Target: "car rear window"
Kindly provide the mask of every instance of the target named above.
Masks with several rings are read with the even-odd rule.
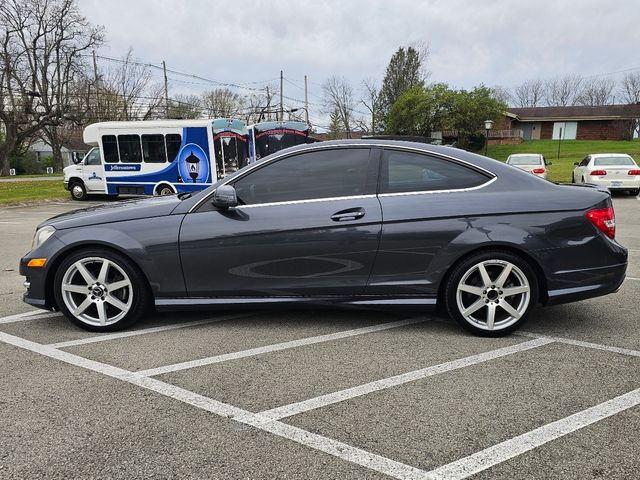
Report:
[[[540,165],[542,162],[540,157],[536,155],[529,156],[524,156],[510,157],[507,162],[512,165]]]
[[[634,161],[631,157],[626,157],[612,156],[610,157],[597,157],[594,161],[594,166],[634,166],[636,165]]]

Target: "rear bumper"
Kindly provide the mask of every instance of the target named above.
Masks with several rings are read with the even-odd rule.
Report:
[[[565,285],[571,285],[564,288],[554,289],[548,291],[546,305],[553,305],[583,300],[604,295],[615,292],[619,289],[625,278],[627,262],[604,267],[592,268],[563,272],[559,272],[554,276]]]

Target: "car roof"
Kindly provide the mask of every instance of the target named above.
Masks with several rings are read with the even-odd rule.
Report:
[[[628,154],[614,153],[600,153],[596,154],[590,154],[589,156],[594,157],[592,158],[605,157],[630,157],[632,156]]]

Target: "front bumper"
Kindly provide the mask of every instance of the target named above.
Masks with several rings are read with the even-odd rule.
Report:
[[[67,180],[66,179],[63,183],[65,190],[69,191],[69,181]]]
[[[20,274],[27,278],[24,283],[26,291],[23,295],[23,301],[30,305],[48,310],[55,307],[54,303],[47,301],[46,288],[46,280],[47,268],[38,268],[28,267],[27,264],[32,257],[28,256],[21,259],[19,268]]]

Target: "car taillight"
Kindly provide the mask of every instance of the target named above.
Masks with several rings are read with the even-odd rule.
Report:
[[[595,170],[590,172],[590,175],[595,176],[603,176],[607,175],[607,172],[604,170]]]
[[[609,207],[607,208],[593,209],[586,212],[585,216],[590,222],[611,239],[615,238],[615,216],[613,207]]]
[[[629,170],[628,175],[633,175],[631,176],[640,175],[640,170]]]
[[[533,173],[536,174],[543,174],[545,171],[545,169],[541,168],[535,168],[537,169],[533,169]]]

